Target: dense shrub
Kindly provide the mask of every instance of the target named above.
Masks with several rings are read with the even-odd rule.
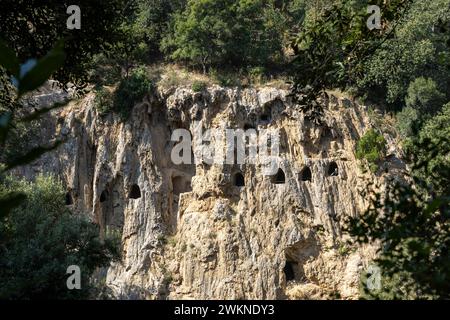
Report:
[[[129,77],[123,79],[120,83],[115,93],[113,104],[113,110],[119,114],[120,114],[123,119],[127,119],[134,105],[142,100],[146,94],[148,94],[152,91],[153,85],[151,80],[148,76],[145,68],[139,68],[134,70]]]
[[[428,187],[435,193],[446,195],[450,195],[450,176],[447,168],[450,168],[450,160],[449,156],[450,152],[450,103],[447,103],[439,113],[432,118],[426,121],[422,128],[412,140],[407,142],[405,146],[410,162],[420,163],[422,166],[414,171],[415,175],[426,182]],[[440,146],[432,152],[425,150],[429,146]]]
[[[206,83],[205,83],[201,81],[195,81],[192,85],[192,90],[195,92],[200,92],[206,89]]]
[[[404,138],[410,137],[414,133],[414,129],[415,125],[418,125],[419,118],[419,114],[417,110],[411,107],[405,107],[401,112],[397,113],[396,118],[397,122],[396,127],[401,136]]]
[[[266,69],[263,67],[254,67],[250,69],[248,73],[252,83],[258,83],[262,82],[266,72]]]
[[[406,106],[414,109],[423,114],[435,114],[439,110],[440,110],[445,101],[445,94],[439,91],[435,82],[431,79],[427,79],[420,77],[416,79],[409,85],[406,98],[405,97]]]
[[[110,91],[104,87],[100,87],[96,88],[95,93],[94,105],[97,111],[98,111],[100,115],[104,115],[105,114],[112,110],[113,102],[112,95]]]
[[[0,220],[0,299],[61,299],[84,298],[89,297],[91,288],[89,278],[96,268],[102,266],[107,266],[111,260],[119,256],[117,244],[107,238],[104,242],[100,239],[98,226],[90,222],[82,216],[72,214],[65,204],[65,191],[61,183],[51,177],[38,176],[35,182],[18,181],[8,177],[0,186],[0,193],[13,191],[24,193],[27,198],[20,206],[14,209],[8,217]],[[71,265],[79,265],[81,272],[81,290],[68,290],[66,285],[67,277],[66,270]]]
[[[99,54],[94,56],[90,64],[89,77],[89,81],[98,85],[112,85],[116,83],[120,80],[121,76],[121,69],[119,65],[112,59],[107,57],[103,54]]]
[[[378,164],[381,159],[385,156],[386,148],[386,141],[384,137],[373,129],[371,129],[366,132],[364,136],[358,141],[356,149],[356,157],[359,159],[364,159],[368,162],[370,170],[374,173],[378,168]]]

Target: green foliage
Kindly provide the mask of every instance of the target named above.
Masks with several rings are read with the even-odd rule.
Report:
[[[113,59],[109,58],[104,54],[96,54],[93,58],[90,64],[89,71],[89,81],[99,86],[103,86],[104,85],[108,86],[113,85],[119,82],[122,74],[122,70],[120,64]]]
[[[419,118],[419,114],[417,110],[411,107],[405,107],[401,112],[397,113],[396,118],[397,122],[396,127],[400,134],[403,138],[407,138],[413,135],[414,133],[414,129],[418,124]]]
[[[450,23],[450,0],[440,0],[426,1],[414,0],[409,10],[394,30],[394,34],[373,51],[370,57],[364,64],[364,73],[362,78],[358,81],[359,85],[382,98],[386,98],[387,102],[400,104],[405,96],[409,85],[414,79],[421,77],[430,78],[434,80],[440,89],[448,88],[450,77],[448,70],[450,63],[450,56],[448,42],[450,38],[450,34],[444,27]]]
[[[321,124],[322,111],[317,102],[318,97],[324,90],[337,88],[343,90],[356,85],[365,74],[364,64],[377,48],[392,35],[392,27],[401,17],[405,10],[413,0],[377,1],[358,1],[336,0],[330,3],[321,2],[319,7],[308,10],[304,25],[292,41],[295,56],[290,69],[293,77],[292,96],[303,112],[317,124]],[[368,18],[367,9],[369,4],[379,6],[384,18],[384,27],[380,30],[368,30],[366,23]]]
[[[139,0],[138,3],[137,16],[135,22],[137,28],[143,30],[145,42],[148,44],[148,50],[149,54],[159,54],[159,47],[162,40],[166,34],[170,24],[172,24],[171,15],[176,12],[182,10],[186,4],[186,0]]]
[[[113,101],[112,94],[109,90],[104,87],[100,87],[95,90],[95,94],[94,105],[97,111],[102,115],[104,115],[111,111],[113,106]]]
[[[0,160],[0,183],[4,173],[18,166],[30,163],[45,153],[56,148],[60,145],[61,141],[56,141],[52,144],[45,146],[33,146],[22,153],[17,151],[11,152],[15,148],[14,143],[14,138],[20,137],[23,132],[29,134],[33,130],[25,130],[21,131],[20,128],[28,127],[43,114],[59,106],[57,105],[27,114],[25,116],[21,114],[23,108],[21,108],[20,98],[28,92],[37,89],[52,74],[60,67],[65,55],[62,49],[62,42],[58,43],[46,56],[38,61],[30,61],[20,66],[18,60],[12,50],[7,49],[7,46],[0,41],[0,46],[4,51],[0,55],[0,150],[2,153]],[[23,195],[18,192],[4,193],[0,195],[0,216],[5,216],[16,206],[23,200]],[[10,79],[1,67],[5,67],[7,72],[11,73],[11,79],[16,88],[14,90],[10,83]],[[20,144],[23,146],[28,146],[27,141]],[[13,139],[9,139],[12,135]]]
[[[384,195],[373,192],[367,196],[371,198],[371,204],[366,212],[356,218],[350,218],[348,227],[351,235],[355,237],[359,243],[371,243],[381,245],[375,263],[381,268],[382,282],[381,290],[372,291],[365,287],[363,292],[367,297],[382,299],[448,299],[450,291],[450,266],[448,262],[450,258],[450,252],[448,248],[450,244],[450,202],[447,193],[430,193],[420,187],[421,183],[416,179],[414,185],[405,185],[393,179],[386,186],[386,191]],[[417,147],[425,147],[424,153],[432,154],[443,146],[439,144],[428,144],[428,148],[420,143]],[[425,173],[434,174],[427,168],[418,163],[414,163],[414,170],[421,168]],[[439,174],[448,174],[450,170],[447,164]]]
[[[414,80],[409,86],[406,98],[405,97],[406,106],[402,111],[397,114],[397,128],[402,137],[406,138],[410,137],[417,132],[421,125],[433,115],[441,109],[445,101],[445,94],[439,91],[435,82],[431,79],[426,79],[421,77]]]
[[[258,66],[260,67],[254,67],[250,69],[248,73],[250,78],[253,83],[258,83],[262,82],[266,72],[266,70],[264,67]]]
[[[407,141],[405,147],[410,162],[415,163],[417,168],[413,171],[414,175],[421,181],[425,182],[424,189],[429,189],[433,194],[450,195],[450,160],[449,156],[450,152],[450,102],[442,108],[442,111],[432,118],[425,122],[423,127],[413,139]]]
[[[386,141],[382,135],[378,133],[373,129],[369,129],[365,134],[358,142],[356,149],[356,155],[357,159],[365,159],[369,163],[369,167],[373,173],[378,170],[378,164],[381,159],[385,156],[386,148]]]
[[[120,35],[108,55],[110,62],[111,63],[120,67],[123,74],[128,77],[130,72],[136,65],[149,62],[147,56],[149,49],[149,45],[145,40],[145,29],[143,29],[141,25],[135,23],[138,14],[137,9],[137,4],[134,2],[130,2],[123,13],[125,20],[118,29]]]
[[[289,24],[294,30],[300,26],[304,21],[306,14],[308,1],[302,0],[293,0],[291,1],[287,1],[286,10],[287,14],[286,15],[289,22]]]
[[[90,293],[89,277],[97,267],[108,265],[111,259],[118,257],[117,249],[110,240],[100,241],[98,226],[88,221],[81,216],[72,214],[65,205],[65,192],[60,182],[51,177],[38,176],[34,184],[23,180],[19,181],[9,178],[0,186],[0,194],[18,192],[27,196],[27,200],[14,209],[9,217],[0,221],[0,284],[0,299],[59,299],[88,298]],[[69,265],[77,265],[81,268],[82,290],[68,290],[66,286],[67,275],[66,270]]]
[[[76,3],[82,10],[82,26],[80,30],[67,30],[66,22],[69,16],[66,12],[68,6],[72,5],[72,1],[48,1],[44,2],[35,0],[29,1],[0,1],[0,20],[2,27],[2,36],[6,42],[14,47],[12,48],[17,55],[20,63],[32,57],[39,59],[44,57],[59,39],[65,38],[64,51],[67,55],[63,68],[59,68],[54,75],[55,79],[65,84],[69,82],[81,85],[85,84],[87,79],[87,70],[86,65],[93,55],[111,47],[118,35],[117,31],[123,17],[121,12],[125,6],[125,0],[114,0],[103,2],[94,2],[90,0],[81,0]],[[57,59],[51,58],[48,63],[56,63]]]
[[[253,1],[241,0],[206,0],[194,1],[190,0],[187,4],[185,10],[174,14],[173,30],[161,41],[164,52],[169,53],[172,58],[178,61],[187,61],[195,66],[202,66],[204,72],[211,66],[226,66],[259,65],[267,63],[274,57],[275,53],[281,51],[283,20],[282,14],[275,7],[272,1],[257,0]]]
[[[441,108],[445,101],[445,95],[439,91],[435,82],[431,79],[426,79],[421,77],[414,80],[409,86],[405,100],[406,106],[414,109],[423,114],[434,114]]]
[[[134,70],[131,75],[127,78],[123,79],[116,90],[114,97],[113,106],[113,110],[119,114],[120,114],[123,119],[127,119],[130,114],[132,109],[136,103],[141,102],[145,95],[149,94],[153,90],[153,85],[151,81],[146,72],[145,68],[139,68]]]
[[[206,89],[207,86],[206,83],[205,83],[201,81],[195,81],[192,85],[192,90],[195,92],[200,92]]]
[[[386,191],[382,194],[373,191],[365,195],[372,200],[366,213],[349,220],[349,232],[361,243],[371,243],[380,245],[378,258],[374,261],[381,267],[382,283],[382,290],[372,291],[365,288],[365,297],[387,299],[450,299],[450,253],[448,249],[450,244],[450,160],[448,156],[450,152],[450,104],[446,104],[440,113],[427,121],[420,131],[411,136],[405,145],[406,158],[410,161],[411,173],[410,182],[393,178],[384,187]]]
[[[301,88],[309,85],[319,91],[325,88],[345,88],[355,83],[361,73],[361,64],[367,56],[370,50],[382,42],[387,35],[387,30],[368,32],[366,22],[368,17],[366,12],[368,3],[364,1],[356,1],[336,0],[324,8],[321,12],[313,11],[314,19],[310,18],[294,39],[292,44],[296,55],[293,65],[296,71],[302,71],[295,79],[295,86]],[[392,19],[397,18],[401,7],[406,5],[407,1],[397,0],[384,5],[381,0],[370,3],[379,5],[382,12]]]

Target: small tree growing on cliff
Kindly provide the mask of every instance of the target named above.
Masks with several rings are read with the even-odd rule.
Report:
[[[356,149],[356,155],[357,159],[364,159],[368,162],[370,170],[374,172],[378,170],[378,162],[385,156],[386,148],[386,141],[384,137],[373,129],[369,129],[366,133],[358,142]]]

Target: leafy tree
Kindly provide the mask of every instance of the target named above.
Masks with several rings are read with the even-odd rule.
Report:
[[[204,0],[194,1],[188,1],[185,11],[174,14],[174,30],[163,39],[162,46],[163,50],[170,54],[171,58],[181,61],[187,61],[196,66],[202,66],[204,73],[211,66],[222,65],[235,66],[256,65],[268,63],[281,48],[283,34],[280,30],[283,19],[281,12],[276,9],[272,1],[256,0],[252,1],[244,0]]]
[[[149,94],[152,90],[153,86],[152,82],[147,75],[145,68],[139,68],[135,70],[134,69],[130,77],[123,79],[116,90],[114,95],[113,106],[113,110],[121,115],[123,119],[127,119],[131,111],[135,104],[139,102],[143,99],[145,95]]]
[[[181,11],[185,8],[187,0],[138,0],[137,14],[135,22],[137,28],[144,31],[144,39],[148,46],[148,51],[150,55],[158,55],[160,52],[160,45],[163,38],[166,34],[172,22],[171,16],[176,12]]]
[[[315,114],[320,117],[323,113],[317,99],[324,90],[338,88],[343,90],[356,85],[364,76],[365,71],[364,64],[377,48],[393,35],[397,23],[403,16],[413,0],[372,1],[336,0],[318,10],[313,10],[314,18],[306,17],[306,21],[300,32],[293,38],[292,45],[295,55],[291,68],[293,76],[292,96],[304,112]],[[383,13],[384,22],[381,30],[369,30],[366,23],[368,18],[367,9],[369,4],[378,5]]]
[[[381,269],[382,279],[382,289],[373,291],[363,288],[367,297],[386,299],[450,299],[450,224],[450,175],[450,164],[448,158],[450,143],[449,127],[450,105],[446,105],[441,113],[427,123],[418,136],[413,138],[407,150],[408,158],[412,160],[410,182],[401,182],[397,179],[388,180],[383,194],[373,191],[368,194],[371,200],[370,208],[363,215],[349,219],[349,232],[361,243],[371,243],[379,245],[379,255],[375,261]]]
[[[405,100],[406,106],[412,108],[416,110],[422,114],[434,114],[441,108],[445,101],[445,94],[439,91],[435,82],[431,79],[426,79],[421,77],[414,80],[409,86]]]
[[[397,127],[400,133],[404,137],[409,137],[413,135],[415,130],[419,129],[421,125],[433,115],[441,109],[446,98],[444,94],[438,90],[436,83],[431,79],[427,79],[420,77],[415,80],[410,84],[406,98],[405,97],[406,106],[402,111],[397,114]]]
[[[144,26],[135,22],[138,18],[139,11],[138,10],[138,4],[134,1],[128,4],[128,5],[122,13],[124,18],[122,23],[118,29],[119,35],[111,50],[105,52],[112,63],[118,65],[121,69],[121,71],[127,78],[132,68],[139,64],[148,62],[149,45],[145,40],[146,32]]]
[[[73,1],[63,0],[56,0],[43,2],[35,0],[0,1],[0,23],[2,27],[2,37],[12,48],[16,52],[20,63],[32,57],[39,59],[46,55],[58,39],[65,38],[64,49],[67,55],[64,65],[54,74],[54,78],[64,84],[70,82],[80,85],[86,84],[87,78],[87,70],[86,65],[94,54],[107,50],[116,40],[123,16],[122,12],[125,6],[125,0],[98,1],[88,0],[81,0],[76,3],[81,8],[81,30],[67,30],[66,22],[69,16],[66,12],[68,6],[72,5]]]
[[[289,20],[289,25],[292,29],[296,30],[297,28],[301,26],[304,21],[306,14],[308,1],[302,0],[290,0],[292,1],[287,1],[287,2],[284,7],[285,9],[285,14],[287,17],[288,22]]]
[[[440,0],[426,1],[414,0],[403,18],[399,21],[392,37],[383,42],[364,63],[364,74],[358,82],[359,86],[380,97],[380,100],[386,99],[388,103],[401,105],[411,82],[420,77],[430,78],[435,81],[439,90],[446,90],[450,84],[450,54],[449,49],[450,33],[447,28],[450,23],[450,0]]]
[[[359,159],[364,159],[368,161],[371,171],[374,172],[378,169],[378,164],[381,159],[385,156],[386,148],[386,141],[384,137],[373,129],[369,129],[359,141],[358,141],[356,149],[356,157]]]
[[[405,148],[407,152],[409,161],[417,165],[413,172],[416,177],[421,181],[425,183],[423,187],[433,194],[446,195],[450,195],[450,160],[449,156],[450,152],[450,102],[442,108],[442,111],[432,118],[425,122],[421,130],[411,139],[406,141]]]
[[[403,138],[408,138],[414,134],[414,129],[420,124],[419,115],[418,111],[411,107],[406,107],[400,112],[396,116],[397,124],[396,126],[398,131]]]
[[[0,193],[18,192],[25,194],[27,198],[16,208],[12,212],[8,218],[0,220],[0,289],[0,299],[63,299],[88,298],[90,294],[90,286],[89,279],[96,268],[108,265],[111,259],[119,257],[117,244],[112,239],[100,240],[98,226],[79,215],[73,215],[65,205],[65,192],[61,183],[50,176],[38,176],[34,183],[7,178],[0,186]],[[81,290],[68,290],[66,284],[67,276],[66,271],[70,265],[79,265],[81,272]]]

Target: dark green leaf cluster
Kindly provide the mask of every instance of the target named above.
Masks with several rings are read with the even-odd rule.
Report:
[[[96,268],[109,265],[110,261],[119,257],[119,248],[113,239],[100,240],[97,225],[89,221],[83,216],[72,214],[65,204],[65,192],[61,183],[50,176],[38,176],[34,183],[7,178],[0,185],[0,195],[22,194],[26,196],[7,218],[0,220],[0,284],[0,299],[72,299],[89,298],[91,290],[90,277]],[[66,284],[67,276],[66,271],[70,265],[79,265],[81,272],[81,290],[68,290]]]
[[[54,1],[21,0],[7,0],[0,2],[0,24],[2,28],[2,38],[17,55],[19,61],[23,62],[33,57],[39,59],[47,55],[59,39],[65,39],[64,50],[66,57],[62,68],[58,68],[52,77],[64,84],[70,82],[82,86],[86,84],[87,78],[87,70],[86,65],[94,54],[110,49],[119,35],[118,28],[123,20],[123,11],[126,1],[122,0],[101,1],[87,0],[80,0],[75,3],[81,8],[81,30],[68,30],[66,22],[70,15],[65,12],[69,6],[75,4],[71,1],[62,0]],[[59,63],[61,58],[50,58],[47,63]]]
[[[139,68],[134,70],[128,78],[124,78],[120,83],[114,94],[113,107],[113,111],[117,112],[123,119],[127,119],[130,114],[132,109],[136,103],[141,102],[144,97],[152,92],[153,88],[153,84],[151,80],[148,76],[144,68]]]
[[[386,149],[386,141],[382,134],[379,133],[373,129],[369,129],[360,139],[357,144],[356,151],[356,155],[357,159],[365,159],[369,163],[369,167],[373,173],[374,172],[377,171],[379,162],[385,157]]]
[[[450,149],[450,107],[448,103],[439,114],[426,122],[422,129],[407,143],[406,152],[411,164],[411,175],[408,182],[392,178],[385,186],[386,190],[385,194],[376,193],[370,184],[366,196],[372,200],[369,209],[361,216],[350,219],[349,231],[360,243],[371,243],[380,245],[379,255],[375,262],[381,267],[383,288],[376,291],[365,289],[366,297],[388,299],[450,299],[450,218],[450,163],[449,159]]]

